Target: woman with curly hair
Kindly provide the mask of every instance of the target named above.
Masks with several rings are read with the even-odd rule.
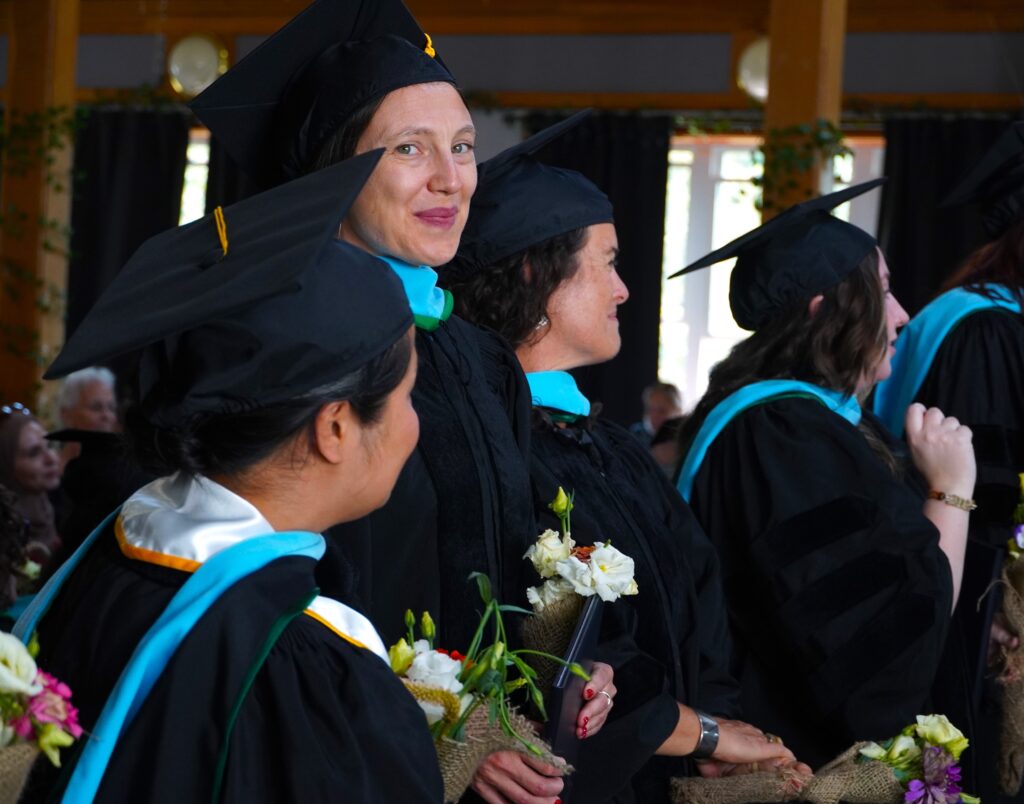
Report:
[[[692,772],[694,759],[705,776],[742,772],[761,760],[792,762],[792,753],[772,736],[738,720],[737,689],[728,672],[729,640],[715,554],[692,514],[643,445],[631,432],[599,416],[567,371],[610,360],[621,348],[616,311],[629,294],[617,272],[618,246],[611,205],[606,195],[581,175],[539,163],[533,152],[582,118],[580,114],[483,163],[467,229],[455,260],[442,270],[442,278],[455,292],[458,309],[468,320],[493,328],[510,342],[527,375],[533,403],[531,473],[538,516],[551,516],[546,505],[560,485],[575,492],[572,533],[577,542],[610,541],[634,560],[640,593],[606,608],[603,637],[621,689],[607,729],[583,746],[572,793],[584,801],[668,801],[668,779]]]

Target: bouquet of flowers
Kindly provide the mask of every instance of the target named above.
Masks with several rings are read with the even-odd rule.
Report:
[[[674,801],[690,804],[740,804],[751,801],[776,802],[795,800],[823,804],[837,804],[841,801],[851,804],[979,804],[980,800],[961,791],[959,759],[969,740],[943,715],[918,715],[915,723],[903,729],[899,735],[882,743],[866,742],[856,744],[822,768],[810,779],[797,778],[792,770],[781,770],[715,779],[686,778],[672,780]]]
[[[1013,650],[1003,649],[1003,665],[998,681],[1004,687],[999,763],[1000,785],[1005,795],[1016,796],[1024,779],[1024,650],[1019,647]],[[1015,634],[1024,635],[1024,547],[1024,473],[1019,476],[1022,498],[1014,513],[1014,532],[1008,543],[1008,557],[1002,571],[1003,594],[1001,616],[1007,629]]]
[[[424,612],[419,621],[419,639],[415,633],[417,622],[411,610],[406,612],[407,635],[389,648],[390,664],[424,711],[434,739],[445,787],[445,801],[457,801],[468,787],[480,763],[492,752],[514,750],[540,757],[549,763],[560,764],[547,745],[536,736],[532,724],[512,707],[509,696],[516,691],[524,691],[543,719],[547,719],[543,696],[536,683],[536,672],[522,657],[537,652],[525,649],[510,650],[502,614],[510,612],[529,614],[526,610],[500,603],[492,597],[489,579],[483,574],[473,573],[485,607],[473,638],[465,653],[433,647],[437,629],[429,613]],[[587,680],[589,675],[577,664],[568,664],[569,670]],[[547,656],[551,661],[566,664],[556,657]],[[489,629],[491,640],[484,642]]]
[[[549,529],[543,532],[525,554],[544,581],[540,586],[527,588],[527,597],[535,613],[524,622],[523,635],[525,645],[545,653],[561,655],[566,649],[586,598],[596,595],[606,602],[613,602],[622,596],[639,594],[634,575],[634,560],[607,543],[598,542],[588,547],[578,547],[571,537],[571,512],[574,506],[574,497],[559,487],[555,498],[548,506],[560,520],[561,534]],[[557,667],[549,661],[533,659],[532,663],[537,670],[541,690],[548,691]]]
[[[78,723],[77,710],[70,703],[71,693],[67,686],[52,676],[38,669],[34,660],[37,649],[35,642],[29,648],[11,634],[0,632],[0,804],[16,802],[38,752],[42,751],[53,765],[60,767],[59,750],[72,744],[83,732]]]

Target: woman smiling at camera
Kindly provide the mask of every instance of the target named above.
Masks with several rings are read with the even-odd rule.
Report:
[[[684,758],[704,760],[700,772],[709,776],[749,770],[750,763],[768,761],[793,762],[793,753],[760,730],[736,720],[738,689],[728,673],[729,640],[715,554],[689,509],[639,441],[628,430],[595,415],[568,370],[612,360],[621,346],[616,308],[628,299],[628,290],[617,273],[618,245],[611,206],[606,196],[582,175],[540,164],[532,154],[583,118],[581,113],[480,165],[480,183],[457,258],[442,270],[443,281],[455,291],[459,310],[469,319],[494,328],[514,346],[530,385],[534,410],[530,463],[538,512],[561,484],[574,490],[573,537],[578,542],[608,541],[634,559],[640,594],[605,607],[604,644],[620,646],[610,652],[621,694],[603,733],[583,747],[572,792],[582,801],[669,801],[668,778],[685,775],[691,767]]]
[[[480,600],[468,574],[480,570],[490,576],[496,596],[508,603],[524,603],[529,565],[521,558],[536,532],[525,452],[528,435],[529,396],[514,354],[501,339],[452,315],[453,297],[438,287],[432,267],[446,263],[456,251],[476,184],[473,122],[451,75],[402,3],[319,0],[226,74],[192,104],[195,111],[247,171],[269,183],[322,168],[353,154],[382,146],[383,159],[339,231],[342,239],[381,257],[402,281],[415,318],[419,373],[412,397],[422,426],[419,444],[401,475],[390,503],[367,519],[329,534],[328,542],[362,536],[363,553],[358,562],[359,594],[388,640],[402,636],[404,610],[429,611],[438,623],[440,644],[464,650],[475,631]],[[563,787],[556,768],[516,753],[493,756],[478,778],[476,790],[491,802],[530,796],[552,801]],[[584,693],[590,700],[579,714],[580,737],[599,731],[606,715],[606,696],[616,693],[609,667],[598,666]],[[325,589],[342,587],[351,580],[331,571],[327,560],[318,576]]]
[[[696,270],[736,255],[729,302],[738,325],[754,332],[712,371],[708,390],[681,433],[685,453],[677,484],[718,551],[736,647],[735,668],[746,716],[783,737],[800,757],[817,766],[858,740],[889,739],[923,711],[940,661],[963,570],[969,503],[975,476],[970,430],[935,409],[912,406],[906,418],[911,464],[891,436],[859,403],[878,381],[888,375],[897,330],[908,318],[888,288],[889,270],[872,236],[830,215],[830,209],[880,184],[877,180],[800,204],[680,272]]]

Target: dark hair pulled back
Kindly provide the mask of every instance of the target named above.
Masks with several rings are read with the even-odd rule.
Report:
[[[323,405],[347,400],[362,425],[371,426],[378,422],[387,397],[401,382],[409,365],[412,349],[409,338],[403,337],[358,369],[336,380],[289,400],[262,408],[228,413],[202,413],[194,415],[172,428],[157,427],[143,418],[137,406],[126,411],[125,433],[135,458],[146,468],[163,473],[180,471],[193,475],[230,475],[242,472],[270,456],[275,450],[306,433],[312,445],[314,422]]]
[[[441,271],[442,282],[452,290],[456,300],[456,310],[463,318],[496,330],[515,348],[541,336],[544,330],[537,327],[546,314],[549,298],[558,286],[574,276],[579,267],[577,256],[586,244],[587,228],[579,228],[555,236],[486,267],[463,268],[453,263]]]

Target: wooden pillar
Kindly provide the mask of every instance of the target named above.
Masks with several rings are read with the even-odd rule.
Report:
[[[68,133],[60,134],[74,110],[76,57],[80,0],[12,0],[4,124],[9,138],[3,154],[3,172],[0,195],[3,224],[0,231],[0,400],[19,401],[36,408],[42,368],[50,362],[63,341],[64,296],[66,285],[72,146]],[[59,143],[49,140],[58,135]]]
[[[770,53],[769,60],[769,95],[765,110],[766,158],[765,219],[797,202],[820,194],[823,166],[810,144],[817,121],[826,120],[838,126],[841,109],[843,52],[846,21],[847,0],[771,0],[769,24]],[[779,132],[806,126],[808,133],[794,132],[780,137]]]

